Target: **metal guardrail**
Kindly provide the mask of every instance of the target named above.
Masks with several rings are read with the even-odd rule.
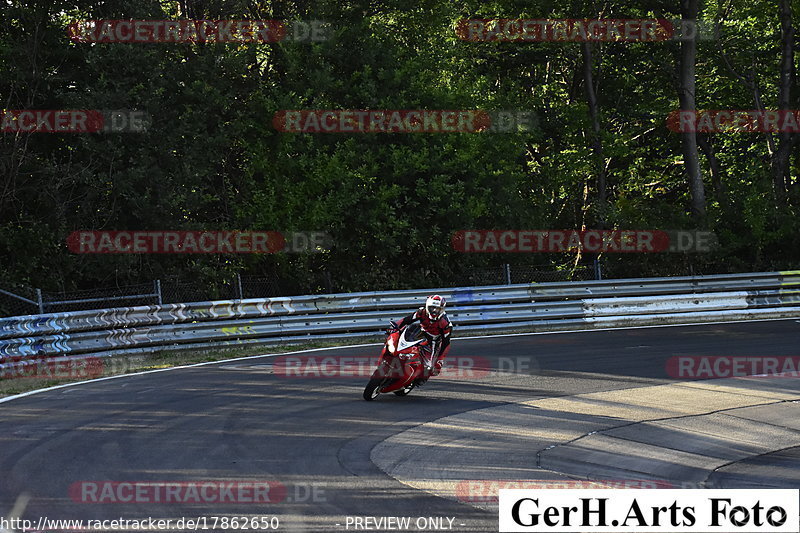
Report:
[[[236,345],[249,345],[373,336],[380,334],[391,319],[397,319],[418,307],[429,293],[440,293],[449,299],[448,312],[457,330],[562,329],[719,320],[800,316],[800,271],[692,277],[656,278],[512,285],[356,293],[157,305],[23,316],[0,319],[0,369],[47,357],[92,355],[103,356]]]

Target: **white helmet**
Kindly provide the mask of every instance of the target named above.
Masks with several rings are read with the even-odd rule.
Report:
[[[446,305],[446,300],[442,297],[438,295],[432,295],[427,298],[425,304],[425,309],[429,317],[433,320],[440,318],[444,312],[444,309]]]

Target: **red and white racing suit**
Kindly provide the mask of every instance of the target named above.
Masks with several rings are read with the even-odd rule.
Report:
[[[431,360],[435,361],[434,375],[438,374],[444,360],[450,348],[450,337],[452,330],[452,324],[444,311],[441,314],[437,319],[433,320],[428,314],[423,306],[410,315],[406,316],[397,325],[401,328],[419,320],[422,329],[430,339],[432,347],[431,352],[432,355]]]

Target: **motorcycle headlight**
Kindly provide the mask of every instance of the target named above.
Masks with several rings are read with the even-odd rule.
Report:
[[[394,342],[392,337],[389,337],[388,341],[387,342],[387,346],[390,353],[392,353],[395,351],[395,347]]]

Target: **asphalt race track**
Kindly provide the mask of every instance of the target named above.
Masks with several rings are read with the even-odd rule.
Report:
[[[276,371],[276,358],[264,357],[123,377],[53,390],[0,403],[0,516],[7,514],[22,493],[29,495],[24,519],[127,519],[232,516],[279,517],[279,531],[394,531],[355,518],[412,517],[408,531],[433,530],[436,524],[450,531],[497,531],[496,501],[477,494],[493,480],[654,480],[667,486],[764,487],[799,487],[800,377],[677,380],[668,376],[669,359],[676,356],[799,357],[800,322],[794,320],[495,337],[454,340],[451,360],[470,361],[472,366],[438,377],[406,397],[382,394],[374,403],[361,400],[366,376],[285,376]],[[217,504],[189,499],[184,491],[177,502],[117,490],[100,503],[88,501],[102,493],[86,490],[111,482],[149,484],[210,481],[271,482],[269,504],[243,501],[253,494]],[[325,357],[375,356],[378,346],[360,346],[300,354],[318,363]]]

